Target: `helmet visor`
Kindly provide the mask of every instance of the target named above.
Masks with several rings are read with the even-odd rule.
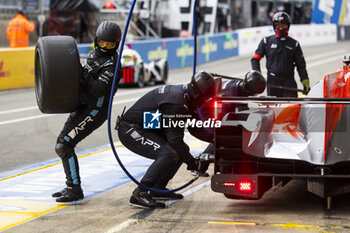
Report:
[[[97,39],[97,43],[101,48],[112,49],[116,47],[116,42],[110,42],[102,40],[98,38]]]
[[[284,23],[276,23],[275,26],[276,28],[283,29],[288,29],[288,25]]]

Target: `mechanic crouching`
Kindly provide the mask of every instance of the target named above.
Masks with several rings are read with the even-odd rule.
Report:
[[[141,180],[141,184],[156,189],[165,190],[168,183],[174,176],[183,163],[187,164],[187,169],[203,172],[207,170],[209,163],[194,158],[190,153],[190,148],[184,141],[184,128],[179,126],[175,127],[158,127],[158,129],[148,129],[143,127],[144,123],[144,113],[152,113],[152,117],[151,122],[160,123],[160,115],[164,116],[174,116],[173,120],[185,120],[186,116],[192,116],[193,110],[207,100],[213,97],[215,88],[213,76],[206,72],[202,71],[195,74],[190,83],[185,85],[168,85],[157,88],[149,92],[142,97],[123,115],[117,123],[117,127],[119,138],[123,145],[133,152],[147,158],[154,160],[144,176]],[[182,199],[183,195],[176,193],[156,193],[150,192],[139,186],[133,192],[129,204],[133,206],[145,208],[165,208],[165,203],[155,201],[155,199]],[[180,115],[180,118],[175,117]]]
[[[66,183],[67,187],[60,191],[52,194],[52,197],[55,197],[57,202],[69,202],[78,200],[84,198],[80,177],[78,160],[74,149],[78,143],[102,125],[106,121],[108,112],[108,107],[115,69],[117,59],[118,55],[117,50],[121,37],[121,30],[118,24],[110,21],[103,21],[96,30],[95,45],[93,50],[89,55],[83,67],[80,92],[80,104],[77,110],[70,114],[62,130],[57,139],[55,151],[61,159],[66,177]],[[121,77],[121,72],[117,76],[118,79],[116,83],[118,83]]]
[[[222,97],[237,97],[239,96],[244,97],[251,96],[255,96],[264,92],[266,87],[266,83],[265,79],[261,73],[254,70],[247,73],[244,79],[236,79],[222,82]],[[214,128],[199,128],[189,127],[188,130],[191,135],[203,141],[211,143],[207,147],[202,153],[214,154]],[[195,118],[205,121],[207,119],[215,117],[213,114],[215,110],[213,108],[214,104],[210,102],[206,102],[201,106],[199,106],[195,112]],[[230,112],[234,112],[239,109],[239,111],[248,109],[247,104],[228,104],[222,103],[221,112],[219,118],[220,119]],[[203,173],[202,176],[210,176],[206,173]]]

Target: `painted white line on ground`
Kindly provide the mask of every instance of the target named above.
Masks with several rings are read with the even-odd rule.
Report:
[[[0,111],[0,115],[2,115],[14,113],[28,111],[35,110],[39,110],[39,108],[36,104],[35,106],[26,107],[22,108],[20,108],[9,110]],[[124,92],[118,93],[116,95],[118,98],[122,96],[125,96],[133,94],[141,93],[149,91],[152,88],[147,88],[149,87],[138,90],[128,90]],[[114,104],[118,104],[118,101],[114,101]]]
[[[2,121],[0,122],[0,126],[2,125],[6,125],[8,124],[20,122],[36,119],[44,118],[49,117],[56,116],[59,114],[41,114],[39,115],[38,115],[27,117],[15,119],[14,120]],[[137,101],[140,98],[131,98],[133,99],[128,99],[114,102],[113,105],[123,104],[125,103]]]
[[[27,117],[15,119],[13,120],[4,121],[0,122],[0,126],[2,125],[6,125],[8,124],[20,122],[36,119],[44,118],[53,116],[57,116],[57,114],[49,114],[51,115],[46,114],[44,115],[39,115]]]
[[[247,59],[245,60],[250,60],[253,54],[249,55],[244,55],[228,58],[224,60],[220,60],[214,61],[210,63],[199,64],[198,66],[201,67],[205,66],[206,67],[214,67],[220,64],[220,65],[228,63],[231,65],[231,64],[235,64],[233,63],[238,60],[242,60]],[[342,59],[344,54],[348,53],[348,50],[342,49],[338,49],[340,50],[331,51],[333,52],[322,53],[315,55],[305,57],[305,59],[307,63],[313,60],[321,59],[322,58],[326,57],[333,56],[337,55],[338,59]]]
[[[208,187],[211,183],[211,180],[208,180],[204,182],[191,188],[192,189],[189,189],[182,193],[183,196],[185,197],[194,193],[206,187],[207,185]]]
[[[343,54],[347,52],[347,50],[343,49],[339,49],[341,50],[337,50],[330,52],[322,54],[319,54],[311,56],[305,57],[306,61],[316,60],[320,59],[324,57],[334,56],[336,55]],[[340,57],[337,56],[337,60],[338,58],[339,60],[343,58],[343,57],[344,56]]]
[[[127,220],[124,222],[112,228],[105,232],[106,233],[113,233],[118,232],[126,228],[130,225],[135,223],[139,220],[135,219],[130,219],[128,220]]]
[[[340,57],[336,56],[330,58],[317,61],[314,62],[307,65],[307,68],[311,68],[319,66],[329,62],[337,61],[338,59],[339,63],[339,67],[334,70],[335,71],[341,67],[342,63],[342,59]]]
[[[10,110],[0,111],[0,115],[8,114],[13,113],[27,111],[33,110],[37,110],[39,109],[38,106],[30,106],[32,107],[19,108]]]
[[[345,49],[340,49],[342,50],[338,50],[327,53],[319,54],[320,55],[309,56],[307,59],[308,61],[313,60],[317,60],[319,61],[312,62],[308,62],[307,64],[307,68],[311,68],[319,66],[329,62],[332,62],[338,60],[340,61],[341,57],[346,51]],[[0,122],[0,125],[4,125],[14,123],[30,120],[38,119],[56,115],[58,114],[51,114],[49,115],[40,115],[21,118],[7,121],[4,121]],[[133,94],[141,93],[146,92],[156,87],[151,86],[153,87],[149,87],[138,90],[128,90],[124,92],[116,94],[116,97],[125,96]],[[30,107],[8,110],[4,111],[0,111],[0,115],[8,114],[13,113],[34,110],[39,108],[36,106],[30,106]],[[114,105],[119,104],[126,103],[138,100],[138,98],[134,98],[132,99],[124,100],[120,101],[116,101],[112,104]],[[242,77],[247,73],[245,72],[240,72],[242,73],[238,73],[231,75],[234,77]],[[265,68],[261,70],[263,71],[261,72],[266,73],[267,72],[266,68]],[[320,59],[326,57],[330,57],[328,56],[332,56],[332,57],[325,59]],[[176,82],[175,81],[174,85],[179,84],[181,83]],[[339,56],[334,56],[337,55]]]
[[[335,57],[333,57],[325,59],[323,59],[313,62],[307,62],[307,69],[313,68],[319,66],[320,66],[329,62],[331,62],[339,60],[339,67],[337,68],[335,68],[335,70],[339,68],[340,68],[342,61],[342,56],[346,50],[338,50],[333,52],[325,54],[324,54],[321,56],[313,56],[313,58],[318,58],[331,56],[331,55]],[[232,75],[232,77],[244,77],[244,75],[248,72],[240,72],[242,73],[237,73]],[[263,74],[266,74],[267,72],[266,68],[263,68],[262,71]],[[339,56],[334,56],[334,55],[338,55]]]
[[[182,193],[183,196],[185,197],[190,195],[204,188],[209,185],[210,185],[211,181],[210,179],[208,180],[207,181],[197,185],[189,189]],[[170,200],[166,202],[167,206],[171,205],[180,200]]]
[[[114,233],[119,232],[131,225],[138,222],[138,219],[129,219],[117,225],[106,231],[105,233]],[[182,193],[183,196],[185,197],[190,195],[210,185],[211,181],[210,179],[189,189]],[[167,207],[168,206],[169,206],[181,200],[172,200],[165,202]],[[151,213],[157,212],[161,210],[162,209],[155,209],[155,211]]]
[[[8,176],[2,176],[0,173],[0,188],[1,192],[0,199],[0,210],[1,214],[0,221],[0,232],[4,229],[8,229],[36,218],[65,207],[60,204],[56,203],[55,199],[51,197],[51,193],[61,190],[65,182],[65,177],[60,162],[52,161],[38,166],[31,167],[25,170],[21,169]],[[83,190],[86,199],[90,197],[130,182],[130,180],[116,163],[113,153],[109,147],[101,149],[95,150],[79,156],[79,160]],[[153,161],[140,156],[135,154],[122,146],[118,147],[118,155],[130,173],[137,179],[143,176],[145,172]],[[190,153],[196,156],[206,148],[207,143],[199,141],[186,133],[185,140],[191,147]],[[127,218],[123,220],[125,223],[111,229],[110,233],[120,229],[125,229],[129,224]],[[198,186],[193,186],[193,190],[197,190]],[[130,217],[131,223],[134,218]],[[16,212],[16,208],[21,208],[17,211]]]

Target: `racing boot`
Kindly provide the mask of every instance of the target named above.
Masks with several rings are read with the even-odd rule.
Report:
[[[52,194],[53,197],[58,197],[56,200],[56,202],[70,202],[80,200],[84,198],[83,190],[81,189],[80,185],[76,185],[78,186],[73,186],[71,187],[69,186],[62,190],[58,192]]]
[[[60,197],[66,194],[68,189],[68,187],[67,187],[63,189],[62,190],[51,194],[51,196],[55,198]]]
[[[150,209],[159,208],[165,208],[165,204],[160,202],[156,202],[150,195],[148,191],[139,187],[134,190],[129,202],[129,205],[141,208],[152,208]]]
[[[183,195],[178,193],[173,192],[169,193],[162,193],[154,192],[150,192],[151,197],[156,200],[178,200],[183,199]],[[153,189],[163,190],[165,191],[170,189],[168,189],[164,187],[156,187]]]

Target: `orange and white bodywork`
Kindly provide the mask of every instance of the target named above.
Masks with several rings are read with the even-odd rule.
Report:
[[[338,162],[350,160],[350,145],[349,141],[350,135],[350,106],[342,104],[319,103],[321,104],[286,104],[274,106],[269,106],[264,109],[253,109],[241,112],[244,114],[249,114],[252,122],[243,124],[242,143],[243,151],[248,154],[259,157],[301,160],[314,164],[325,165],[333,164]],[[348,65],[345,65],[342,70],[327,75],[312,88],[307,97],[316,98],[350,98],[350,70]],[[252,130],[244,125],[259,125]]]

